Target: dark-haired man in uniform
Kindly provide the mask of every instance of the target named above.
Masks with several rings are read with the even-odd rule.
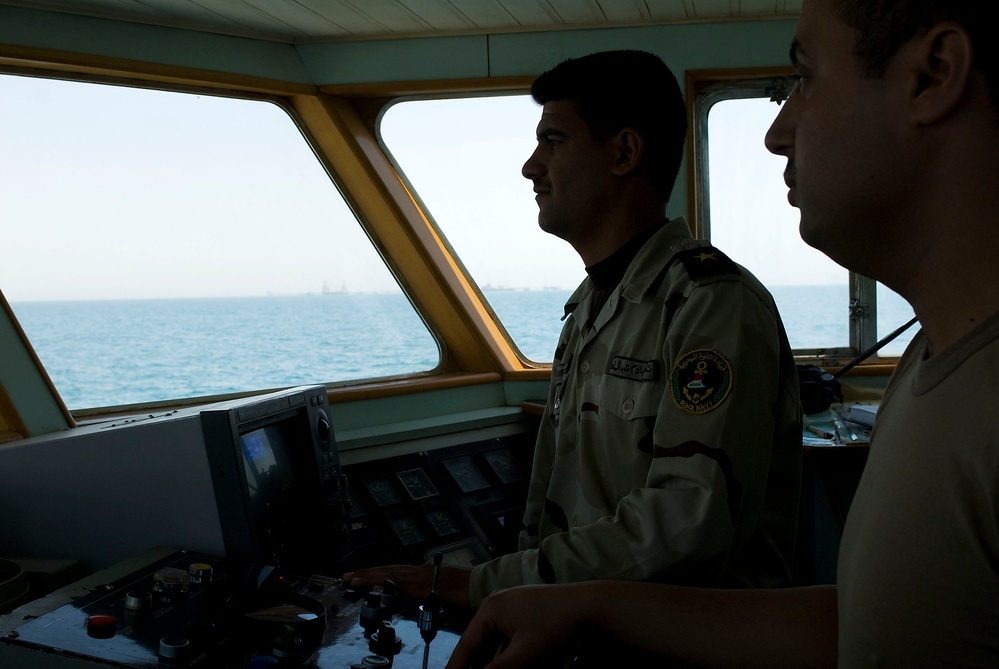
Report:
[[[566,304],[565,323],[554,357],[552,379],[538,439],[519,551],[470,569],[444,568],[438,586],[439,595],[451,604],[475,607],[496,589],[531,583],[560,583],[609,578],[722,586],[776,586],[789,584],[800,478],[800,413],[794,362],[771,294],[750,274],[707,243],[694,240],[684,219],[666,220],[665,209],[681,162],[686,130],[686,109],[675,77],[658,57],[641,51],[604,52],[564,62],[536,79],[531,94],[543,107],[535,151],[521,171],[534,185],[541,229],[568,241],[584,261],[588,275]],[[430,568],[379,567],[344,575],[357,588],[392,578],[409,597],[423,597],[429,592]]]

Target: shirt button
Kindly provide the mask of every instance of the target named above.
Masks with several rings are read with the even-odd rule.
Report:
[[[580,367],[582,373],[587,374],[589,373],[590,369],[590,364],[588,360],[583,360]]]
[[[634,402],[632,399],[628,399],[623,402],[622,407],[622,412],[626,414],[630,414],[634,409]]]

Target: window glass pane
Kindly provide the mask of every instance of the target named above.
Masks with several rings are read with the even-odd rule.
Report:
[[[804,243],[798,233],[799,213],[787,202],[787,190],[782,177],[787,159],[768,153],[763,138],[779,109],[774,103],[762,98],[725,100],[712,106],[708,115],[710,207],[710,234],[713,244],[753,273],[773,292],[793,349],[846,347],[850,345],[848,322],[849,288],[847,271]]]
[[[877,329],[879,338],[886,336],[909,321],[914,315],[914,311],[906,300],[890,289],[879,283],[877,287]],[[911,326],[880,350],[877,355],[881,357],[900,356],[904,351],[906,347],[920,327],[918,323]]]
[[[265,102],[0,75],[0,232],[3,240],[0,285],[60,394],[71,409],[156,401],[417,372],[438,366],[438,347],[370,243],[333,183],[288,115],[276,105]]]
[[[476,283],[520,351],[531,360],[550,362],[556,345],[565,301],[585,275],[583,263],[570,245],[541,231],[537,224],[538,213],[531,182],[521,176],[521,168],[535,148],[535,132],[542,110],[527,96],[498,96],[488,97],[399,102],[384,113],[380,128],[383,142]]]

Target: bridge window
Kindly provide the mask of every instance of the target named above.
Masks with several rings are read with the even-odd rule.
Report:
[[[569,245],[540,231],[530,182],[520,175],[521,166],[534,148],[534,131],[541,111],[527,95],[401,101],[383,114],[379,133],[386,147],[520,351],[530,360],[550,361],[559,330],[563,302],[585,275],[581,261]],[[850,273],[804,243],[798,233],[798,212],[788,204],[782,175],[785,160],[766,151],[763,139],[779,108],[769,100],[773,78],[707,85],[695,97],[698,178],[695,200],[687,205],[700,233],[757,275],[776,297],[794,352],[800,357],[845,362],[912,317],[911,307],[897,294],[867,278]],[[911,329],[879,352],[881,357],[899,356],[917,328]]]
[[[893,291],[867,278],[849,272],[803,242],[798,233],[799,211],[789,205],[782,175],[787,159],[770,154],[764,146],[764,136],[779,109],[770,99],[774,79],[708,85],[695,97],[695,112],[698,170],[696,213],[699,230],[735,260],[748,268],[770,289],[778,305],[795,355],[846,362],[913,317],[912,307]],[[879,352],[880,357],[899,356],[918,328],[914,326]]]
[[[531,183],[521,175],[521,167],[534,150],[536,128],[542,110],[527,96],[496,96],[400,102],[385,111],[380,128],[382,141],[469,273],[515,345],[529,360],[551,362],[557,340],[565,301],[586,274],[582,262],[569,244],[542,231],[537,224],[538,214]]]
[[[0,174],[4,195],[0,206],[3,240],[0,287],[66,404],[72,410],[220,395],[312,383],[328,383],[422,372],[439,365],[438,345],[383,263],[330,178],[287,113],[272,102],[3,75],[0,82]]]

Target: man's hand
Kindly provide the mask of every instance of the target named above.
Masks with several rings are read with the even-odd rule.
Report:
[[[433,564],[429,562],[420,566],[397,565],[369,568],[343,574],[344,585],[365,592],[383,584],[387,580],[393,581],[403,597],[415,600],[424,600],[430,595],[433,571]],[[437,586],[437,596],[441,603],[448,606],[464,609],[469,609],[469,584],[471,569],[444,564],[440,569]]]
[[[486,669],[514,669],[524,667],[557,666],[547,659],[557,657],[576,642],[585,622],[586,600],[581,589],[569,586],[531,585],[497,591],[486,598],[462,635],[445,669],[466,669],[471,666],[482,666]],[[506,646],[488,663],[482,663],[482,659],[491,657],[499,645],[505,642]]]

